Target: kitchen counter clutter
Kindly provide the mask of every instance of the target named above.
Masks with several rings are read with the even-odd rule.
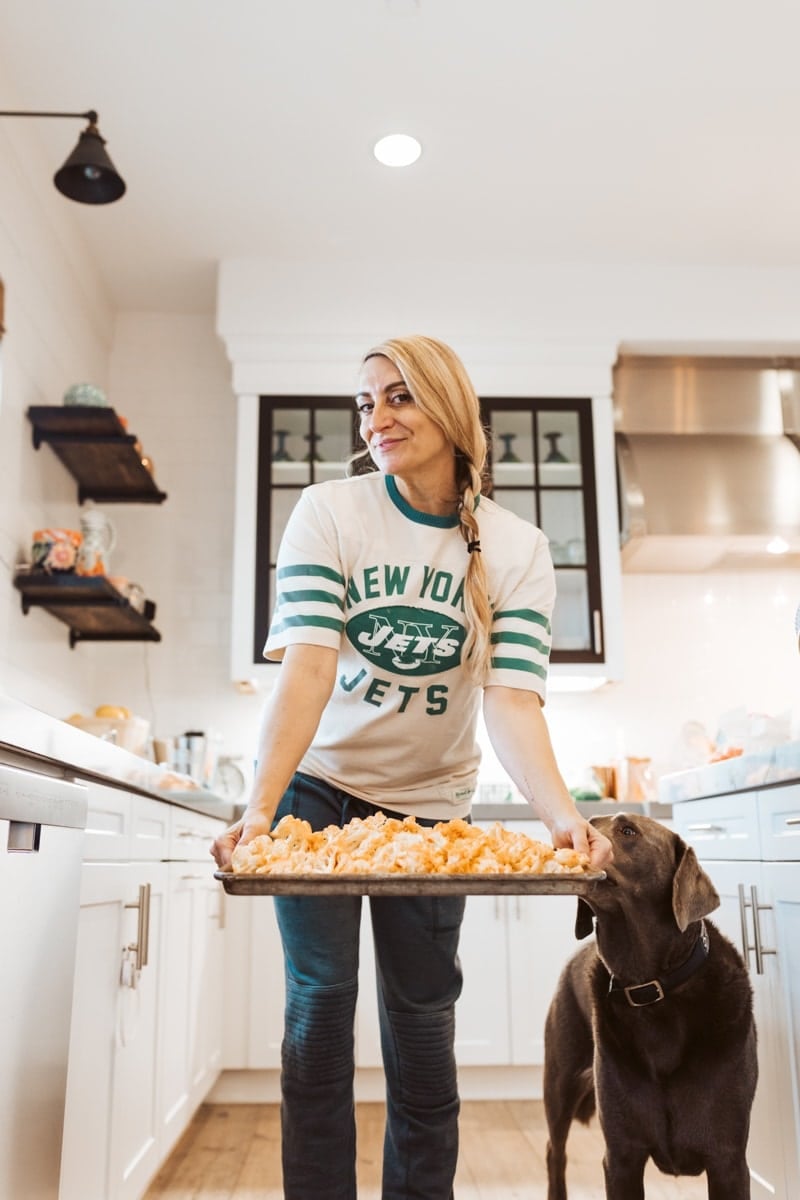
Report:
[[[675,804],[708,796],[720,795],[778,784],[800,781],[800,742],[786,742],[758,752],[748,753],[663,776],[658,781],[658,800],[664,803]]]
[[[164,787],[169,780],[179,786],[181,781],[162,766],[46,714],[0,693],[0,753],[28,769],[67,778],[91,779],[136,791],[169,803],[230,822],[236,818],[237,810],[234,805],[204,788],[192,788],[188,779],[185,791],[178,786]]]

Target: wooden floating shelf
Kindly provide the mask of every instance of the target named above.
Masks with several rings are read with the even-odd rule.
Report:
[[[33,427],[33,444],[36,449],[46,442],[77,481],[79,504],[89,499],[99,502],[124,502],[162,503],[168,496],[158,488],[135,448],[136,436],[128,433],[113,408],[101,406],[32,406],[26,412]]]
[[[151,623],[155,615],[155,603],[146,600],[143,612],[139,612],[104,576],[82,576],[71,573],[52,573],[42,570],[17,573],[13,583],[22,595],[22,612],[27,615],[31,607],[41,607],[69,627],[71,649],[80,641],[161,641],[161,636]]]

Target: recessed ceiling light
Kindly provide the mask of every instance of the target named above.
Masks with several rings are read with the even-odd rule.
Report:
[[[384,165],[396,167],[408,166],[415,162],[420,156],[422,149],[420,142],[414,137],[404,134],[392,134],[379,139],[376,143],[373,151],[376,159]]]

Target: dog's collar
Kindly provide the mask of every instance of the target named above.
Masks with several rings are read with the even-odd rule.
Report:
[[[709,936],[704,921],[701,921],[700,934],[689,957],[682,965],[663,977],[653,979],[643,984],[626,986],[611,975],[609,987],[609,995],[622,993],[632,1007],[642,1007],[663,1000],[669,992],[687,980],[707,959],[709,951]]]

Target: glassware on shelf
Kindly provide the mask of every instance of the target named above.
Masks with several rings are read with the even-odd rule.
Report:
[[[290,434],[289,430],[277,429],[273,431],[277,443],[272,456],[272,461],[277,462],[281,461],[286,462],[294,461],[286,449],[286,441]]]
[[[504,452],[498,461],[501,463],[517,463],[520,461],[518,457],[512,450],[512,445],[517,435],[514,433],[498,433],[498,438],[504,445]]]
[[[318,451],[317,445],[322,439],[322,435],[316,432],[304,435],[304,439],[309,443],[309,451],[304,457],[304,462],[323,462],[324,460]]]
[[[543,434],[544,439],[550,443],[550,449],[544,461],[550,463],[566,463],[570,460],[559,450],[558,445],[559,439],[564,435],[559,431],[554,431]]]

